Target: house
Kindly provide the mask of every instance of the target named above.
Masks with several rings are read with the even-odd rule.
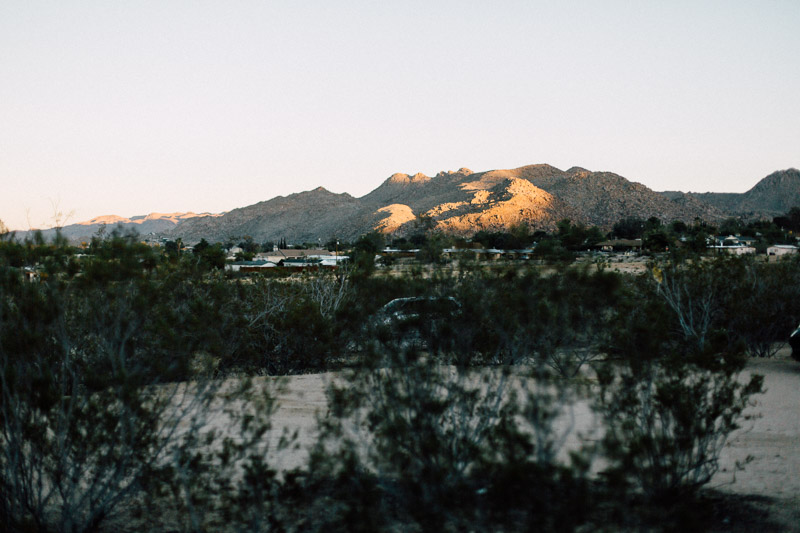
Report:
[[[617,251],[617,252],[621,251],[626,252],[630,251],[637,252],[641,251],[642,245],[642,239],[614,239],[597,243],[595,246],[606,252]]]
[[[228,251],[227,259],[231,260],[235,258],[236,254],[240,253],[244,251],[242,247],[236,246],[232,246]]]
[[[25,267],[23,270],[24,279],[29,282],[37,282],[41,280],[41,275],[39,271],[31,267]]]
[[[756,243],[757,239],[753,237],[737,235],[732,235],[724,236],[720,235],[715,237],[715,246],[752,246]]]
[[[403,257],[412,258],[419,252],[419,249],[397,249],[386,247],[379,253],[383,257],[392,257],[399,258]]]
[[[742,244],[738,244],[736,245],[717,245],[711,246],[708,248],[719,254],[724,253],[732,255],[739,255],[756,254],[756,248],[751,246],[746,246]]]
[[[529,259],[533,253],[533,248],[510,250],[489,248],[491,249],[481,248],[444,248],[442,251],[443,256],[449,258],[453,258],[466,253],[474,254],[475,257],[485,260],[510,259]]]
[[[259,253],[253,258],[257,260],[264,260],[274,262],[276,264],[285,259],[319,258],[324,256],[327,257],[336,256],[331,254],[328,250],[322,249],[275,249],[272,251]]]
[[[255,260],[251,261],[241,261],[225,264],[225,270],[236,272],[256,272],[263,271],[263,269],[273,268],[278,266],[278,264],[274,262],[263,260]]]
[[[793,245],[774,245],[767,248],[767,255],[779,257],[780,256],[794,254],[798,253],[798,247]]]
[[[316,258],[304,257],[299,257],[295,258],[286,258],[280,261],[279,265],[284,267],[291,268],[305,268],[320,267],[322,263],[321,259]]]

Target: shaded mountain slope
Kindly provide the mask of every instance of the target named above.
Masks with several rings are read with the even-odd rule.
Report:
[[[293,194],[285,197],[281,196],[242,208],[235,209],[217,218],[203,217],[187,221],[172,231],[172,235],[181,237],[187,242],[197,242],[201,237],[213,242],[240,239],[248,235],[258,242],[285,238],[291,242],[312,242],[335,234],[335,228],[346,228],[351,225],[351,219],[358,216],[361,205],[359,201],[347,193],[337,194],[320,187],[314,190]]]
[[[800,206],[800,170],[794,168],[773,172],[761,180],[752,188],[744,193],[688,193],[693,197],[713,206],[729,215],[759,218],[760,217],[771,217],[786,213],[790,209],[795,206]]]

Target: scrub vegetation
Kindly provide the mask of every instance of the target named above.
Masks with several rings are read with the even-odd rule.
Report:
[[[716,471],[722,444],[743,419],[745,406],[762,390],[761,377],[741,374],[748,356],[770,356],[800,316],[800,272],[797,262],[759,263],[750,258],[701,258],[685,252],[653,261],[645,275],[609,273],[601,264],[541,269],[537,266],[492,266],[464,260],[455,268],[387,275],[357,254],[349,268],[291,275],[236,277],[221,270],[219,245],[208,245],[191,253],[145,246],[133,236],[110,233],[77,250],[64,242],[0,240],[0,522],[8,531],[460,531],[705,529],[712,520],[703,488]],[[282,468],[280,457],[298,446],[293,429],[272,426],[283,375],[334,372],[316,440],[301,467]],[[458,301],[460,308],[443,320],[421,313],[398,322],[374,320],[385,303],[400,297]],[[602,422],[600,437],[567,447],[570,411],[584,401]]]

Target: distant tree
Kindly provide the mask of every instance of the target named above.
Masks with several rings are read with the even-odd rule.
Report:
[[[203,254],[202,253],[211,245],[205,240],[207,239],[203,238],[193,247],[193,253],[198,256]]]
[[[182,244],[177,241],[169,240],[164,243],[164,249],[166,254],[171,257],[177,257],[181,253]]]
[[[409,250],[412,248],[412,244],[407,238],[403,237],[397,237],[391,240],[390,246],[393,248],[403,250]]]
[[[567,219],[563,219],[557,223],[558,230],[556,236],[561,242],[562,246],[570,250],[574,249],[582,243],[582,235],[580,230],[573,226],[571,220]]]
[[[635,217],[625,217],[613,225],[612,232],[615,237],[621,239],[637,239],[642,238],[645,228],[645,223],[641,218]]]
[[[410,243],[412,248],[419,248],[423,246],[427,242],[428,238],[428,232],[418,231],[411,234],[408,239]]]
[[[379,253],[383,248],[385,240],[384,235],[376,231],[372,231],[359,237],[352,249],[357,252],[367,252],[373,254],[373,255]]]
[[[535,248],[533,253],[534,257],[553,262],[568,263],[574,260],[574,254],[565,248],[557,238],[553,237],[540,239]]]
[[[792,207],[786,215],[779,216],[774,218],[773,221],[777,226],[786,230],[796,233],[800,232],[800,207]]]
[[[522,221],[511,226],[509,233],[515,238],[516,242],[515,248],[519,249],[527,247],[533,242],[533,238],[528,222]]]
[[[359,237],[352,249],[351,260],[355,266],[355,270],[354,274],[358,277],[368,276],[374,271],[375,265],[375,256],[383,249],[384,243],[384,235],[376,231],[372,231]]]
[[[606,236],[598,226],[592,226],[587,230],[584,241],[587,246],[591,247],[604,240]]]
[[[721,224],[719,228],[719,233],[722,235],[739,235],[744,228],[744,225],[740,219],[732,217],[728,217]]]
[[[659,226],[646,232],[643,237],[643,247],[648,250],[655,252],[662,252],[667,250],[670,246],[672,242],[672,238],[669,232],[663,227]]]
[[[224,269],[227,255],[220,243],[216,243],[216,244],[203,247],[199,253],[197,253],[197,247],[195,247],[196,256],[200,259],[200,265],[204,270],[215,269]]]
[[[251,236],[245,236],[242,241],[239,242],[238,245],[245,253],[252,254],[258,253],[260,250],[259,244],[255,242]]]
[[[662,222],[658,217],[652,216],[648,218],[644,225],[644,233],[662,228]]]
[[[688,227],[684,221],[678,220],[674,220],[670,225],[670,231],[677,235],[682,235],[688,231]]]
[[[430,263],[438,263],[442,262],[442,254],[444,247],[448,245],[448,240],[446,236],[438,232],[435,232],[430,235],[417,254],[417,259],[423,262]]]
[[[416,219],[415,224],[419,230],[424,232],[429,231],[434,229],[436,223],[433,217],[429,215],[423,214],[419,214]]]
[[[556,236],[560,241],[563,247],[573,251],[584,250],[603,240],[604,236],[601,230],[595,226],[589,227],[582,223],[572,224],[569,219],[564,219],[558,223],[558,231]]]

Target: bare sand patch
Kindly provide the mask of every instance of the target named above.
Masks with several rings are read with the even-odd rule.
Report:
[[[755,372],[764,376],[766,392],[756,397],[746,413],[755,417],[742,422],[741,427],[732,434],[721,453],[719,470],[707,487],[746,501],[748,505],[763,512],[778,531],[800,531],[800,364],[789,357],[790,350],[784,347],[774,359],[750,359],[743,378]],[[269,449],[274,451],[284,430],[297,431],[296,446],[270,455],[274,466],[282,471],[302,466],[308,460],[308,450],[318,437],[317,418],[326,414],[328,408],[325,390],[332,380],[342,379],[338,372],[295,376],[285,379],[283,387],[277,392],[278,408],[272,419],[273,429],[269,434]],[[587,401],[583,400],[566,410],[559,424],[559,432],[569,426],[571,432],[565,442],[565,449],[576,449],[587,441],[598,438],[597,420]],[[259,378],[265,385],[276,378]],[[211,422],[224,426],[224,417]]]
[[[753,405],[745,412],[757,418],[741,423],[742,427],[731,435],[721,455],[720,470],[708,486],[732,494],[759,496],[775,499],[769,507],[770,517],[788,531],[800,531],[800,363],[790,358],[790,348],[783,348],[774,359],[751,359],[744,376],[754,373],[764,375],[765,394],[756,396]],[[744,464],[742,469],[737,468],[737,462]]]
[[[708,486],[727,492],[793,499],[800,506],[800,406],[800,364],[790,358],[788,349],[782,349],[774,359],[751,359],[743,376],[755,373],[764,375],[766,392],[755,397],[753,404],[746,412],[756,418],[743,421],[740,428],[732,434],[722,452],[720,460],[720,471]],[[327,410],[325,387],[339,374],[328,373],[294,376],[287,379],[285,389],[278,394],[279,407],[273,418],[276,435],[281,427],[298,431],[298,441],[302,449],[313,443],[317,435],[317,415],[324,415]],[[582,442],[581,434],[585,435],[597,426],[594,416],[587,402],[579,402],[571,412],[569,421],[563,421],[573,426],[573,435],[569,438],[570,448]],[[305,451],[299,450],[301,456],[281,458],[286,462],[282,467],[302,464]]]

